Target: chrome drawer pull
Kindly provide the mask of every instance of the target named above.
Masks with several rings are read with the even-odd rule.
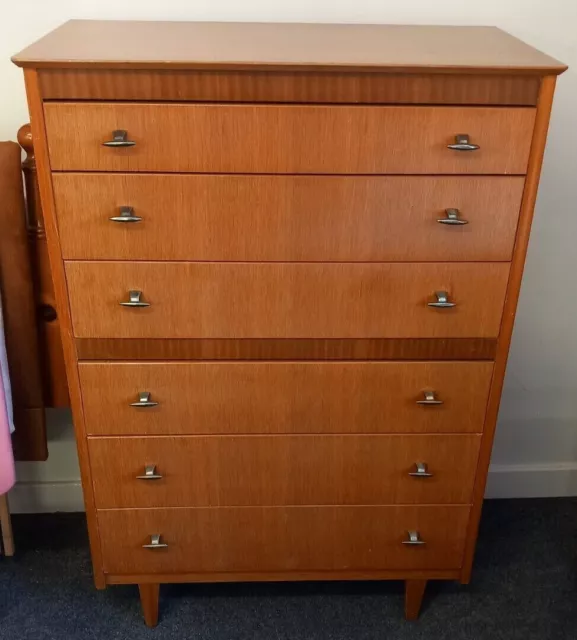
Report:
[[[438,308],[451,308],[456,306],[456,303],[450,302],[448,299],[448,293],[445,291],[436,291],[435,296],[438,300],[435,302],[431,302],[427,303],[429,307]]]
[[[428,471],[428,465],[423,462],[415,462],[416,471],[411,472],[407,475],[414,477],[425,478],[433,477],[434,474]]]
[[[139,392],[139,400],[130,404],[131,407],[156,407],[160,403],[150,400],[151,394],[150,392]]]
[[[423,545],[427,544],[421,539],[418,531],[411,530],[407,532],[408,535],[408,539],[402,541],[402,544],[415,546],[419,545]]]
[[[156,465],[145,465],[145,474],[136,476],[136,479],[143,480],[158,480],[164,477],[156,472]]]
[[[161,534],[154,534],[150,536],[150,543],[142,545],[142,548],[149,549],[153,549],[151,550],[157,549],[168,548],[168,544],[161,542]]]
[[[141,300],[142,291],[136,290],[129,290],[129,301],[121,301],[119,304],[126,307],[139,307],[137,308],[145,307],[149,307],[150,303],[145,302]]]
[[[113,138],[112,140],[105,141],[101,144],[104,146],[116,148],[121,147],[131,147],[135,146],[136,142],[128,140],[128,135],[126,130],[114,130],[112,134]]]
[[[415,401],[419,405],[442,405],[443,401],[436,398],[435,392],[431,391],[424,391],[424,399]]]
[[[460,226],[468,224],[468,220],[459,217],[460,212],[459,209],[453,208],[449,208],[445,210],[446,217],[437,219],[437,222],[441,224],[455,226]]]
[[[141,221],[143,219],[141,217],[134,215],[134,208],[127,206],[121,206],[120,209],[120,215],[111,217],[108,220],[119,223],[136,223]]]
[[[480,147],[477,145],[470,143],[470,139],[468,134],[459,134],[455,136],[455,144],[449,144],[448,147],[450,149],[460,151],[474,151],[479,149]]]

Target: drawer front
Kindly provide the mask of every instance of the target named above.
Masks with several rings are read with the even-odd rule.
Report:
[[[66,262],[66,269],[74,332],[78,338],[326,338],[494,337],[498,335],[509,269],[508,263],[330,264],[259,263],[190,263]],[[431,308],[428,303],[437,302],[435,291],[446,291],[456,306],[452,308]],[[142,291],[141,301],[151,305],[144,308],[124,307],[120,302],[130,302],[130,290]]]
[[[61,243],[64,259],[248,261],[506,261],[511,258],[524,182],[523,177],[306,176],[81,174],[55,173],[53,179]],[[120,214],[128,206],[139,220],[131,222]],[[448,217],[446,209],[458,209],[457,222]]]
[[[98,510],[99,531],[102,547],[104,572],[117,575],[183,573],[277,572],[457,569],[461,566],[469,514],[469,507],[386,506],[332,507],[267,507],[123,510]],[[404,545],[408,531],[418,531],[425,545]],[[150,540],[150,535],[160,535],[165,548],[143,548]]]
[[[134,363],[79,363],[86,431],[92,435],[263,434],[302,433],[460,433],[482,431],[493,365],[489,362],[180,362]],[[144,392],[156,406],[136,406]],[[425,392],[433,392],[435,401],[442,404],[417,404],[426,401]]]
[[[132,438],[89,438],[90,465],[93,475],[97,508],[301,505],[352,504],[464,504],[470,503],[481,435],[313,435],[286,436],[196,436]]]
[[[51,168],[55,170],[148,171],[215,173],[270,173],[363,174],[403,173],[418,174],[525,174],[535,115],[535,108],[346,106],[232,105],[101,103],[48,103],[44,105]],[[123,148],[103,146],[103,142],[111,140],[113,130],[125,130],[134,146]],[[472,143],[481,147],[475,151],[457,151],[448,148],[458,134],[468,134]]]

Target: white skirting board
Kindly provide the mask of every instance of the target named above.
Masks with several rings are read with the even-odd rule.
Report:
[[[11,509],[12,513],[82,512],[84,508],[79,466],[70,412],[66,409],[52,409],[47,411],[47,423],[49,456],[47,462],[25,462],[16,464],[16,473],[17,483],[9,495]]]
[[[60,482],[25,482],[17,483],[9,493],[10,507],[12,513],[44,513],[67,512],[80,512],[84,511],[83,495],[80,481],[76,482],[70,481]]]
[[[551,464],[493,465],[490,470],[486,494],[486,498],[524,498],[577,496],[577,463],[557,463]],[[79,512],[84,510],[81,483],[77,481],[43,482],[22,482],[17,484],[9,494],[12,513]]]
[[[560,463],[545,463],[498,465],[491,465],[488,480],[485,496],[487,498],[524,498],[577,496],[577,462],[564,462]]]

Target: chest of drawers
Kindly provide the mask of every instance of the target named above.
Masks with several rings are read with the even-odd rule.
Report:
[[[416,618],[427,579],[469,580],[489,460],[556,79],[564,66],[494,28],[315,25],[144,23],[72,21],[15,57],[25,76],[79,452],[96,586],[138,583],[147,624],[157,623],[159,583],[255,580],[405,579],[407,616]]]

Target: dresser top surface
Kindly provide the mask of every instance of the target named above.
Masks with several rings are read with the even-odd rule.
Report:
[[[18,66],[42,68],[110,68],[269,69],[370,70],[418,72],[464,72],[561,73],[566,69],[565,65],[495,27],[483,27],[260,23],[111,21],[72,20],[64,24],[12,58]]]

